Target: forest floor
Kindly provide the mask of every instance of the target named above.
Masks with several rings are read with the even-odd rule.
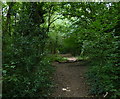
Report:
[[[56,71],[54,75],[54,82],[56,85],[54,89],[55,89],[52,95],[52,97],[83,97],[88,96],[88,90],[89,88],[87,84],[86,83],[85,73],[87,72],[88,68],[88,66],[84,65],[87,63],[84,61],[75,61],[78,60],[74,57],[73,57],[69,54],[63,54],[65,55],[60,55],[67,58],[69,60],[66,62],[61,63],[57,62],[54,62],[53,65],[54,67],[55,65]]]

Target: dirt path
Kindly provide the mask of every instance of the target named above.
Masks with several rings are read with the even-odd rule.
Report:
[[[82,61],[80,62],[74,62],[62,63],[54,62],[53,65],[54,66],[56,67],[56,71],[54,76],[54,80],[57,85],[56,85],[54,93],[51,95],[54,97],[83,97],[88,95],[88,87],[86,83],[85,82],[85,77],[84,73],[87,71],[88,67],[84,65],[84,62]],[[77,60],[73,57],[70,57],[69,55],[70,62],[73,58],[73,60]],[[65,57],[67,57],[66,55]]]

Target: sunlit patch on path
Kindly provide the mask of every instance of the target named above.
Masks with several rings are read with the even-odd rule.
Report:
[[[73,62],[77,60],[78,59],[74,57],[70,57],[68,58],[67,59],[67,60]]]

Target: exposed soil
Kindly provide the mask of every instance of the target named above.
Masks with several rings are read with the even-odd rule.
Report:
[[[56,71],[54,75],[54,81],[56,84],[55,90],[54,91],[52,95],[52,97],[83,97],[88,96],[88,85],[86,83],[85,73],[88,69],[88,66],[85,66],[84,61],[76,61],[76,58],[71,56],[70,54],[65,55],[67,54],[61,56],[68,57],[68,59],[70,62],[64,63],[54,62],[53,65],[54,66],[56,67]],[[71,62],[72,60],[74,62]]]

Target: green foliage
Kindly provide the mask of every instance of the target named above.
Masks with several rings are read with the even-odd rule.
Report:
[[[55,21],[54,24],[51,25],[52,29],[51,27],[50,30],[48,34],[49,37],[47,45],[50,50],[50,51],[52,54],[63,53],[65,49],[64,46],[65,46],[65,42],[64,39],[67,31],[68,33],[69,29],[68,26],[69,28],[69,23],[68,25],[69,21],[70,20],[64,19],[59,19]],[[54,26],[54,30],[53,28]]]
[[[3,50],[3,88],[3,98],[4,96],[21,97],[27,96],[30,97],[41,97],[46,96],[50,94],[50,90],[48,90],[52,87],[51,78],[53,71],[53,69],[49,62],[45,60],[45,54],[43,53],[38,53],[41,52],[39,48],[40,46],[39,37],[18,37],[14,39],[14,43],[10,43],[12,44],[6,46],[6,49]],[[11,53],[8,53],[9,52]]]
[[[46,38],[45,39],[46,33],[42,26],[40,25],[44,23],[43,20],[43,16],[44,12],[42,3],[20,3],[19,8],[12,12],[17,12],[18,16],[14,16],[9,8],[8,10],[9,14],[7,13],[9,15],[6,19],[4,15],[3,26],[3,53],[3,97],[45,97],[49,96],[51,91],[51,87],[53,86],[52,81],[52,75],[54,70],[50,63],[46,59],[47,50],[43,49],[45,48],[45,44]],[[16,4],[15,3],[12,7],[14,8]],[[8,27],[4,24],[8,23]],[[8,4],[9,7],[10,8],[10,5]],[[40,9],[40,13],[38,13],[39,11]],[[38,19],[38,21],[35,20]]]
[[[102,95],[106,93],[107,92],[109,93],[107,97],[112,99],[116,99],[120,97],[119,90],[119,72],[118,70],[120,69],[119,64],[119,55],[120,53],[118,49],[119,49],[119,40],[120,36],[119,29],[120,24],[119,21],[120,13],[118,9],[120,7],[120,3],[92,3],[88,2],[90,3],[69,3],[65,3],[64,2],[63,7],[65,10],[63,14],[64,16],[65,17],[70,19],[72,24],[71,27],[72,35],[74,35],[74,36],[68,35],[70,36],[68,42],[67,41],[68,46],[72,46],[74,48],[73,51],[77,49],[79,49],[74,46],[79,46],[80,48],[79,52],[81,52],[80,57],[88,57],[90,61],[90,64],[91,68],[88,74],[88,78],[91,88],[90,90],[91,94],[98,95]],[[75,35],[76,33],[77,35],[76,37]],[[78,42],[77,44],[75,43]]]
[[[89,82],[91,86],[90,93],[95,94],[93,95],[98,95],[105,94],[106,92],[110,93],[108,95],[109,98],[115,98],[119,97],[119,93],[120,89],[118,88],[119,84],[116,82],[119,82],[119,73],[115,71],[117,71],[120,70],[120,68],[118,67],[116,68],[112,66],[107,64],[109,66],[93,66],[88,73],[88,80],[89,78],[88,82]]]
[[[68,60],[63,57],[56,54],[57,53],[70,53],[74,55],[80,55],[77,59],[84,59],[89,60],[91,68],[88,73],[88,81],[91,87],[90,89],[90,93],[96,95],[102,95],[108,92],[107,98],[112,99],[116,99],[120,97],[119,80],[120,82],[120,70],[119,63],[120,59],[119,57],[120,53],[119,49],[120,41],[119,43],[120,35],[120,10],[119,12],[120,3],[98,2],[94,3],[86,2],[87,3],[82,2],[68,3],[70,2],[62,3],[45,3],[41,2],[29,3],[16,3],[10,2],[3,5],[3,18],[2,16],[3,24],[3,84],[3,96],[20,97],[26,96],[31,97],[35,96],[44,97],[49,96],[52,85],[51,79],[54,69],[49,63],[55,61],[62,62]],[[51,55],[46,55],[48,53]]]
[[[117,10],[118,9],[112,8],[111,9],[111,10],[107,10],[105,11],[106,13],[100,16],[95,16],[96,20],[95,21],[91,21],[89,26],[84,33],[86,37],[83,39],[85,39],[83,42],[83,47],[82,52],[83,50],[83,55],[88,56],[91,61],[90,64],[92,67],[89,72],[88,75],[88,79],[91,86],[90,93],[96,95],[102,95],[106,93],[107,92],[109,93],[107,97],[112,99],[116,99],[120,96],[119,91],[119,87],[118,89],[119,84],[118,84],[120,77],[119,79],[119,74],[118,70],[120,69],[118,61],[119,60],[118,57],[119,52],[118,51],[119,43],[117,39],[116,40],[115,32],[117,32],[117,29],[115,25],[117,25],[120,23],[117,23],[118,19],[114,20],[110,20],[114,18],[118,18],[117,14],[116,16]],[[109,15],[112,9],[113,13],[115,13],[111,16],[111,19],[110,19],[109,20]],[[90,27],[95,27],[94,29]],[[92,33],[93,34],[88,34],[88,33]],[[115,6],[114,3],[113,5]]]
[[[90,57],[84,56],[80,55],[82,56],[77,56],[77,58],[76,56],[77,60],[87,60],[88,62],[89,58]]]
[[[70,53],[74,55],[80,55],[82,46],[82,43],[78,41],[77,34],[76,35],[72,34],[70,35],[66,38],[64,39],[63,48],[62,50],[64,50],[64,53]]]

